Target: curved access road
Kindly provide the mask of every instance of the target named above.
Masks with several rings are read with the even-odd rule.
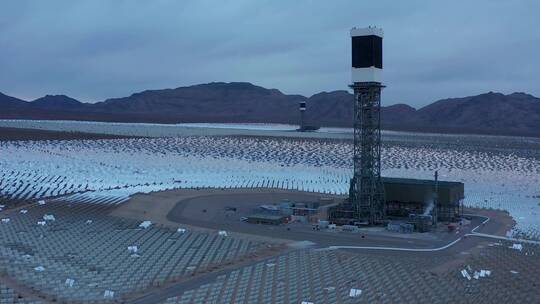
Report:
[[[341,246],[330,246],[324,249],[328,250],[345,249],[353,249],[376,250],[397,251],[420,252],[433,252],[442,251],[451,247],[465,238],[470,237],[477,237],[494,239],[499,240],[504,240],[519,243],[526,243],[540,245],[540,241],[536,241],[523,239],[519,239],[495,235],[476,232],[476,230],[488,223],[491,219],[486,216],[471,214],[466,214],[467,216],[484,218],[483,222],[472,229],[470,233],[466,233],[459,237],[453,241],[443,246],[434,248],[418,248],[396,247],[374,246],[347,246],[349,245]]]

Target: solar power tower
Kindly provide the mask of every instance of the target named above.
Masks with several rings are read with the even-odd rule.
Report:
[[[351,181],[350,196],[354,209],[355,217],[359,222],[373,225],[381,222],[385,217],[385,207],[384,190],[381,178],[381,140],[380,107],[382,84],[382,45],[383,33],[382,29],[374,27],[354,28],[350,31],[352,43],[352,82],[350,86],[354,91],[354,175]]]
[[[305,130],[305,118],[306,105],[306,101],[301,101],[299,102],[300,118],[300,130]]]

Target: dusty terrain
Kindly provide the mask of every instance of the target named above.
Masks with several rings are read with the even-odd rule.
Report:
[[[286,198],[300,200],[318,199],[320,197],[334,197],[341,200],[342,196],[331,196],[291,190],[269,189],[177,189],[147,194],[137,194],[131,197],[129,201],[110,212],[112,216],[141,220],[149,220],[155,223],[173,227],[188,227],[192,229],[203,230],[207,229],[218,230],[229,230],[241,234],[245,237],[255,237],[259,239],[285,241],[289,243],[290,239],[283,239],[279,234],[269,233],[254,233],[250,224],[240,222],[240,217],[248,215],[250,210],[263,203],[277,203]],[[223,209],[228,206],[236,207],[238,211],[233,215],[229,216]],[[274,227],[265,226],[258,227],[257,231],[271,231]],[[236,229],[238,224],[242,227]]]
[[[441,228],[437,232],[424,234],[419,233],[405,234],[388,232],[381,228],[366,228],[354,233],[328,230],[322,231],[314,231],[311,224],[294,223],[276,226],[270,225],[255,225],[244,222],[240,219],[256,212],[258,206],[262,204],[271,204],[278,203],[286,199],[293,201],[302,201],[317,200],[323,197],[330,197],[337,201],[342,200],[344,196],[332,196],[316,193],[270,189],[179,189],[148,194],[138,194],[114,210],[110,215],[141,220],[149,220],[153,222],[173,227],[190,227],[194,229],[201,229],[224,230],[258,238],[297,241],[310,241],[317,247],[340,246],[380,246],[422,248],[436,248],[445,245],[470,232],[475,227],[481,225],[482,232],[504,236],[505,232],[510,228],[513,222],[510,216],[506,212],[482,210],[466,210],[466,213],[474,213],[480,216],[471,218],[471,222],[455,232],[450,233]],[[480,224],[486,219],[482,216],[488,216],[492,219],[485,225]],[[232,207],[237,211],[228,211]],[[456,250],[460,250],[460,246],[456,246]]]
[[[40,140],[74,140],[89,139],[87,140],[105,139],[128,138],[133,136],[110,135],[104,134],[85,133],[77,132],[66,132],[31,129],[14,128],[0,127],[0,141],[14,141],[31,140],[35,141]]]

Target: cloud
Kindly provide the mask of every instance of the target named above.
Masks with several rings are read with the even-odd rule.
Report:
[[[350,49],[348,31],[352,26],[379,25],[385,29],[384,59],[386,88],[383,99],[385,104],[404,102],[418,107],[441,98],[476,94],[490,90],[508,92],[523,91],[539,95],[540,61],[536,53],[540,46],[540,22],[536,15],[540,5],[537,1],[377,1],[236,1],[175,1],[169,0],[147,1],[67,1],[13,1],[3,1],[0,19],[0,91],[20,97],[35,98],[48,93],[63,93],[85,101],[98,101],[106,98],[126,96],[138,91],[180,86],[213,81],[247,81],[289,93],[309,95],[325,90],[345,89],[349,82]]]

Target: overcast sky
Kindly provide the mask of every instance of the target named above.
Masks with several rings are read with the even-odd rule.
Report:
[[[319,92],[346,89],[350,81],[350,46],[349,29],[354,26],[376,25],[384,28],[384,76],[387,87],[383,93],[383,104],[407,103],[419,107],[441,98],[473,95],[489,91],[508,93],[521,90],[540,97],[540,1],[478,1],[367,1],[247,0],[243,1],[159,0],[89,0],[85,1],[61,0],[42,1],[2,0],[0,7],[0,92],[25,99],[33,99],[46,94],[65,94],[85,102],[93,102],[112,97],[120,97],[148,89],[170,88],[214,81],[245,81],[292,94],[312,95]]]

